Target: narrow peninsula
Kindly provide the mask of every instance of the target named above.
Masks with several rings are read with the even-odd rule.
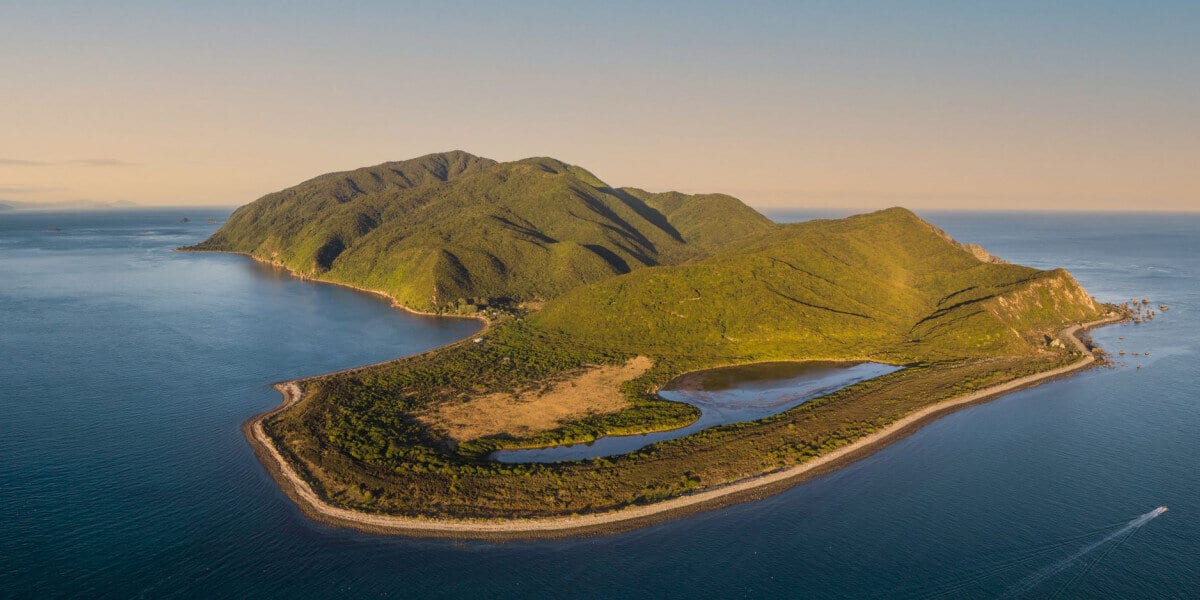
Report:
[[[456,151],[318,177],[239,208],[209,240],[184,250],[234,252],[287,268],[297,276],[379,292],[410,311],[484,319],[481,334],[417,356],[278,384],[285,403],[245,424],[248,439],[281,486],[310,516],[327,522],[381,533],[473,537],[547,537],[619,530],[772,492],[865,455],[949,411],[1095,364],[1097,352],[1078,337],[1082,329],[1127,317],[1122,308],[1097,302],[1063,269],[1044,271],[1003,262],[974,244],[961,244],[906,209],[896,208],[840,219],[778,225],[729,195],[665,193],[612,187],[580,167],[545,157],[502,163]],[[766,418],[719,425],[614,456],[556,462],[500,462],[491,457],[497,451],[549,447],[686,427],[700,416],[696,406],[662,399],[657,391],[682,375],[723,367],[778,361],[875,362],[904,368],[824,394]]]

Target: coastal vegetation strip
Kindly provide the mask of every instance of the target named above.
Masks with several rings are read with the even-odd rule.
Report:
[[[256,417],[247,423],[247,435],[259,451],[263,453],[279,483],[310,515],[341,525],[362,528],[370,531],[411,535],[460,536],[464,537],[563,535],[622,529],[630,525],[664,518],[743,497],[749,492],[783,484],[791,484],[852,459],[862,457],[907,434],[914,428],[948,412],[1085,368],[1097,360],[1095,356],[1077,337],[1083,330],[1116,321],[1122,317],[1111,317],[1081,325],[1073,325],[1062,332],[1061,339],[1069,339],[1079,353],[1078,359],[1071,363],[979,388],[967,393],[928,403],[879,428],[861,431],[859,436],[833,443],[827,451],[813,453],[798,464],[781,467],[705,490],[692,492],[646,504],[637,504],[605,512],[546,517],[484,518],[469,519],[416,517],[369,513],[332,505],[324,500],[281,453],[263,427],[263,421],[302,401],[301,386],[295,381],[278,384],[285,402],[273,411]]]
[[[688,436],[650,445],[635,452],[614,457],[562,463],[506,464],[486,458],[497,447],[525,447],[521,440],[488,438],[448,446],[443,439],[402,413],[385,413],[351,404],[341,392],[331,395],[320,380],[303,382],[304,401],[267,421],[266,431],[329,502],[356,510],[414,516],[462,518],[501,518],[599,512],[658,501],[812,459],[879,429],[928,404],[1065,364],[1071,357],[1052,358],[989,358],[921,365],[852,386],[765,419],[710,428]]]

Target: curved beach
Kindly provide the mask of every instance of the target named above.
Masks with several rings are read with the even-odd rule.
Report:
[[[300,401],[303,395],[296,380],[275,384],[285,400],[281,405],[246,422],[243,429],[256,454],[283,490],[310,517],[325,523],[376,533],[425,537],[446,537],[496,539],[515,538],[547,538],[609,533],[627,530],[683,515],[764,497],[791,487],[810,477],[829,472],[863,458],[948,413],[1084,369],[1096,362],[1096,357],[1077,336],[1081,331],[1122,320],[1121,316],[1070,326],[1061,332],[1061,337],[1071,340],[1085,356],[1072,364],[1014,380],[937,403],[912,413],[884,428],[843,447],[803,463],[698,492],[651,504],[634,506],[612,511],[573,516],[502,519],[430,519],[365,513],[337,507],[326,503],[283,457],[263,428],[263,421]]]

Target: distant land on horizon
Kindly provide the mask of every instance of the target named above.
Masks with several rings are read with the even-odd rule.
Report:
[[[97,210],[143,208],[151,207],[129,201],[121,200],[108,201],[100,200],[75,200],[40,202],[28,201],[0,200],[0,211],[59,211],[82,210]]]

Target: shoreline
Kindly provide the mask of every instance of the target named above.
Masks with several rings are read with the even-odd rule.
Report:
[[[175,248],[175,252],[192,253],[203,253],[226,254],[247,257],[256,263],[284,270],[292,277],[302,281],[338,286],[364,293],[382,297],[388,300],[391,307],[413,315],[429,317],[476,320],[482,323],[483,327],[480,331],[473,335],[450,343],[456,343],[477,335],[490,328],[492,320],[481,314],[469,315],[437,313],[417,310],[401,303],[394,297],[384,291],[356,286],[351,284],[323,279],[302,274],[279,262],[262,259],[246,252],[227,250],[194,249],[191,247],[184,246]],[[383,363],[375,363],[353,368],[356,369]],[[330,373],[322,373],[325,375],[342,372],[338,371]]]
[[[800,464],[651,504],[632,506],[605,512],[568,516],[503,519],[457,519],[408,517],[368,513],[337,507],[326,503],[283,456],[262,427],[264,420],[289,408],[304,399],[296,378],[273,385],[284,398],[280,405],[245,422],[242,429],[256,455],[285,494],[297,504],[305,515],[319,522],[369,533],[415,537],[487,539],[493,540],[555,538],[613,534],[696,513],[761,498],[784,491],[810,478],[833,471],[862,459],[911,434],[930,422],[953,412],[994,399],[1002,395],[1071,374],[1095,364],[1097,356],[1077,337],[1080,332],[1125,320],[1120,315],[1064,328],[1058,337],[1069,339],[1084,356],[1071,364],[1020,378],[940,402],[911,413],[882,429],[826,454]]]

